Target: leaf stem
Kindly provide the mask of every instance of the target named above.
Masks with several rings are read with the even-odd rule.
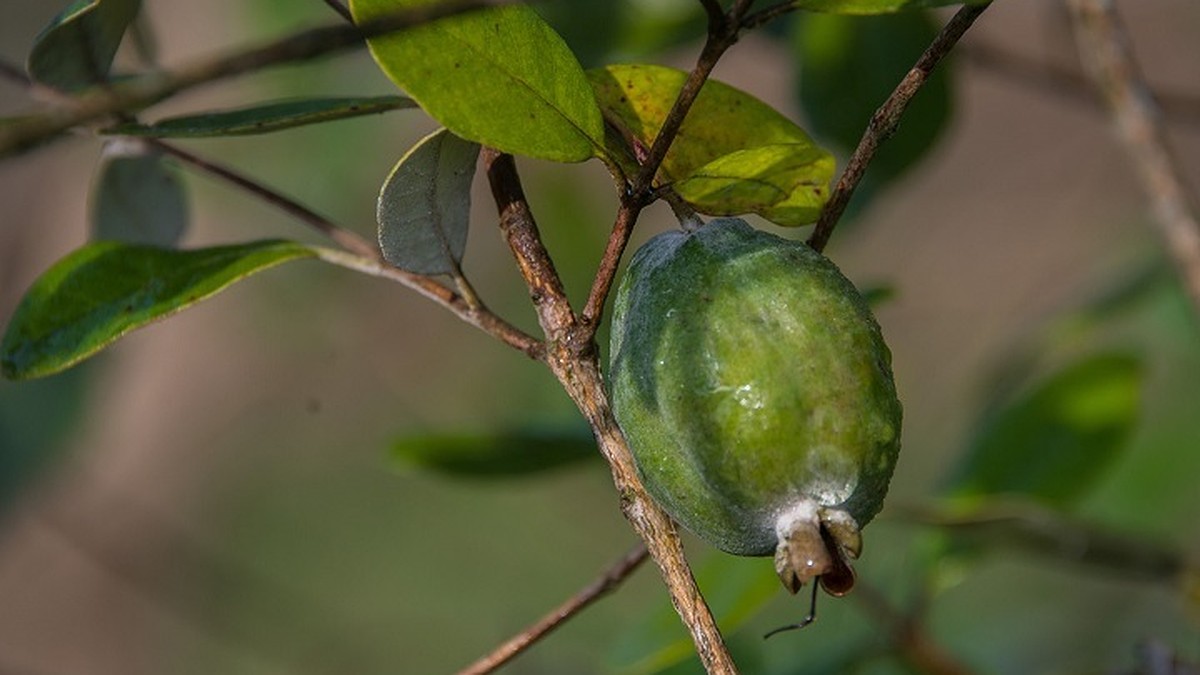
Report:
[[[851,198],[881,144],[894,134],[907,105],[924,84],[933,70],[950,51],[987,7],[989,3],[961,7],[946,24],[914,65],[872,117],[858,145],[852,154],[831,195],[808,241],[809,245],[817,251],[823,251]]]
[[[599,599],[613,591],[647,559],[648,551],[644,544],[639,544],[619,560],[600,577],[546,614],[539,620],[459,672],[458,675],[484,675],[496,670],[507,663]]]
[[[365,38],[396,32],[446,17],[496,6],[511,4],[517,0],[445,0],[441,2],[411,7],[354,25],[341,22],[296,33],[259,46],[212,58],[200,60],[171,71],[146,75],[132,81],[89,90],[72,99],[71,104],[47,112],[34,118],[11,123],[0,129],[0,158],[34,147],[45,140],[70,128],[121,112],[135,111],[163,100],[190,88],[279,64],[307,60],[361,46]]]
[[[1128,36],[1111,0],[1069,0],[1069,6],[1081,56],[1093,80],[1109,107],[1121,140],[1143,185],[1157,226],[1196,310],[1200,313],[1200,219],[1195,201],[1188,192],[1176,159],[1169,145],[1159,110],[1132,56]]]

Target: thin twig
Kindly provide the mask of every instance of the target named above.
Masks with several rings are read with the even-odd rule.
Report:
[[[341,250],[315,246],[310,246],[321,260],[361,273],[393,281],[405,286],[443,307],[467,323],[479,329],[533,359],[541,361],[545,359],[545,344],[507,322],[483,306],[473,307],[461,296],[428,276],[413,274],[392,266],[379,257],[365,257]]]
[[[118,113],[139,110],[190,88],[279,64],[302,61],[360,46],[365,38],[396,32],[439,19],[463,13],[512,3],[517,0],[446,0],[435,4],[423,4],[354,25],[343,23],[303,31],[263,45],[214,58],[197,61],[173,71],[150,75],[109,87],[92,89],[78,96],[71,105],[47,112],[35,118],[12,123],[0,128],[0,158],[32,147],[46,139],[70,128]]]
[[[335,11],[337,13],[344,19],[349,22],[353,22],[353,19],[350,10],[338,0],[323,0],[325,4]]]
[[[528,286],[546,336],[547,353],[544,361],[587,420],[612,473],[614,484],[621,496],[622,512],[645,543],[660,572],[675,607],[692,638],[698,656],[708,673],[726,675],[737,672],[713,617],[691,574],[675,524],[647,493],[638,476],[632,454],[614,418],[602,377],[592,331],[580,322],[571,309],[549,255],[542,244],[510,156],[486,148],[481,155],[501,218],[502,230]]]
[[[644,544],[639,544],[596,580],[567,600],[546,614],[539,620],[466,668],[457,675],[483,675],[493,672],[532,646],[555,629],[602,597],[613,591],[647,559],[648,552]]]
[[[1069,0],[1079,50],[1086,67],[1109,107],[1117,127],[1120,139],[1133,162],[1150,202],[1151,212],[1194,305],[1200,313],[1200,222],[1195,202],[1185,186],[1180,169],[1169,145],[1158,108],[1133,58],[1127,34],[1111,0]]]
[[[622,195],[620,205],[603,256],[579,319],[589,340],[598,329],[601,316],[630,236],[641,212],[655,197],[652,190],[655,177],[695,100],[720,58],[738,40],[742,18],[752,2],[748,0],[738,0],[727,14],[712,11],[709,3],[704,4],[709,13],[708,35],[695,65],[689,74],[654,139],[638,174]]]
[[[469,284],[464,287],[470,295],[460,295],[429,276],[411,273],[394,267],[384,261],[378,249],[354,232],[342,227],[295,200],[233,170],[158,139],[145,139],[148,144],[187,163],[247,191],[262,200],[290,214],[342,246],[347,252],[319,249],[319,256],[322,260],[360,272],[400,283],[449,310],[461,319],[536,360],[540,360],[544,351],[541,342],[495,315],[475,296]]]
[[[1040,92],[1088,104],[1100,111],[1094,104],[1103,103],[1103,99],[1084,73],[1078,69],[1029,57],[1020,53],[994,45],[974,42],[959,47],[955,53],[972,65],[985,69],[997,75],[1036,89]],[[1188,92],[1158,88],[1153,93],[1167,122],[1196,126],[1200,125],[1200,92]]]
[[[146,138],[143,142],[184,162],[231,183],[289,214],[316,230],[347,250],[364,257],[374,257],[378,255],[377,248],[356,233],[341,227],[304,205],[254,180],[223,165],[213,162],[160,139]]]
[[[963,6],[950,20],[883,104],[873,115],[858,145],[851,156],[830,197],[807,243],[819,252],[823,250],[880,145],[895,133],[907,105],[924,84],[937,64],[944,58],[980,15],[990,4]]]

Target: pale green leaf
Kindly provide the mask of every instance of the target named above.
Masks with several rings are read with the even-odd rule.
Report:
[[[562,39],[528,6],[511,5],[453,16],[395,34],[369,39],[371,53],[384,72],[431,116],[460,137],[510,153],[566,162],[582,161],[603,153],[604,128],[600,113],[580,65]],[[431,0],[352,0],[350,6],[356,20],[361,22],[409,6],[426,4]]]
[[[302,126],[414,107],[416,103],[410,99],[399,96],[378,96],[380,97],[320,98],[274,102],[243,108],[167,118],[151,124],[124,124],[104,129],[102,133],[118,135],[166,138],[171,137],[217,137],[262,134]]]
[[[470,188],[480,147],[477,143],[463,140],[443,128],[427,136],[399,161],[383,185],[377,206],[378,240],[385,259],[396,267],[419,274],[451,274],[457,272],[466,247],[470,205]]]
[[[96,240],[111,240],[167,247],[177,244],[185,232],[188,222],[188,208],[185,190],[175,171],[160,153],[135,147],[132,153],[124,154],[120,148],[129,144],[117,144],[106,149],[106,158],[101,162],[93,188],[91,208],[92,237]]]
[[[315,256],[315,251],[298,243],[273,240],[184,251],[115,242],[100,242],[86,245],[59,261],[34,282],[11,318],[0,346],[0,369],[10,379],[36,378],[61,371],[92,355],[130,331],[180,311],[247,276],[289,260]]]
[[[795,226],[814,221],[827,197],[835,166],[830,154],[815,144],[804,130],[763,102],[728,85],[710,80],[704,85],[661,166],[658,180],[673,185],[683,198],[700,212],[716,216],[756,212],[782,225]],[[589,71],[588,76],[609,122],[620,129],[635,153],[652,145],[687,75],[682,71],[654,65],[620,65]],[[615,149],[610,155],[620,157],[622,153]]]
[[[38,36],[27,60],[27,70],[33,80],[50,87],[71,91],[82,89],[107,80],[110,67],[126,29],[136,16],[141,4],[140,0],[93,0],[89,2],[75,2],[56,17]]]

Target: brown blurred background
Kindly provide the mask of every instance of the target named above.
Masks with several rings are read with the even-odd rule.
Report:
[[[385,457],[389,439],[416,431],[579,426],[569,403],[543,370],[398,286],[309,262],[269,271],[161,324],[133,333],[88,366],[82,417],[70,430],[68,449],[0,518],[0,674],[43,675],[174,673],[441,673],[462,666],[587,582],[635,542],[599,463],[512,482],[472,482],[394,471]],[[856,225],[836,234],[829,253],[857,283],[892,285],[898,293],[878,314],[891,345],[906,412],[905,449],[890,500],[917,500],[930,491],[964,441],[988,370],[1041,322],[1150,258],[1159,245],[1132,173],[1103,113],[1069,94],[1042,90],[966,58],[958,60],[956,113],[949,133],[924,163],[875,202]],[[245,139],[189,143],[371,237],[377,187],[403,151],[432,126],[416,113],[397,113]],[[89,183],[101,145],[79,137],[0,164],[0,325],[37,274],[85,239]],[[584,294],[616,206],[598,163],[565,167],[523,161],[528,193],[574,299]],[[336,18],[320,2],[146,2],[166,67]],[[393,88],[362,51],[304,66],[280,68],[188,93],[154,110],[152,117],[287,96],[391,93]],[[1190,0],[1119,2],[1135,38],[1137,53],[1155,88],[1200,94],[1200,4]],[[607,644],[660,590],[653,571],[643,570],[629,584],[512,667],[514,673],[603,672]],[[1073,43],[1059,3],[999,0],[964,42],[1076,69]],[[187,245],[309,234],[286,217],[207,177],[185,172],[194,217]],[[531,331],[537,328],[484,192],[477,190],[466,270],[491,306]],[[777,44],[753,35],[734,48],[715,75],[795,114],[790,55]],[[58,6],[34,0],[6,0],[0,15],[0,57],[17,64]],[[1173,123],[1172,138],[1193,187],[1200,188],[1200,117]],[[1135,595],[1099,585],[1082,590],[1102,614],[1126,606]],[[0,81],[0,114],[17,114],[31,106],[21,89]],[[1200,528],[1176,529],[1192,504],[1170,503],[1164,527],[1194,542]],[[948,608],[945,622],[1003,591],[992,588]],[[1093,665],[1035,653],[1052,670],[1075,673]],[[669,212],[656,207],[637,239],[669,225]],[[695,44],[662,56],[661,62],[687,67]],[[781,597],[770,609],[778,617],[796,616],[801,608]],[[995,672],[1019,672],[1036,662],[1014,662],[992,664]],[[1126,652],[1130,644],[1107,644],[1096,659]],[[711,553],[693,541],[697,558]]]

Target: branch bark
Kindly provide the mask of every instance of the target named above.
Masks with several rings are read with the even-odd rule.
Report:
[[[608,570],[599,578],[563,603],[546,614],[540,620],[461,671],[457,675],[484,675],[492,672],[504,665],[597,600],[613,591],[647,559],[649,553],[644,545],[638,545]]]
[[[831,195],[807,243],[817,251],[823,251],[865,172],[881,144],[894,134],[907,105],[927,80],[932,71],[950,51],[990,3],[985,5],[964,6],[954,15],[879,109],[874,113],[858,145],[852,154]]]
[[[589,423],[601,452],[609,465],[620,497],[622,511],[644,542],[661,573],[675,607],[692,636],[696,651],[708,673],[726,675],[737,672],[713,617],[691,574],[675,524],[646,492],[639,479],[633,457],[613,416],[603,381],[592,331],[576,317],[569,305],[559,277],[541,241],[511,157],[485,147],[481,156],[500,215],[501,229],[527,285],[547,339],[545,362]]]
[[[1119,137],[1132,161],[1149,199],[1154,220],[1197,312],[1200,312],[1200,222],[1196,205],[1186,188],[1177,162],[1169,145],[1158,107],[1135,62],[1129,44],[1129,39],[1111,0],[1069,0],[1069,6],[1081,57],[1092,79],[1107,103],[1117,127]]]

